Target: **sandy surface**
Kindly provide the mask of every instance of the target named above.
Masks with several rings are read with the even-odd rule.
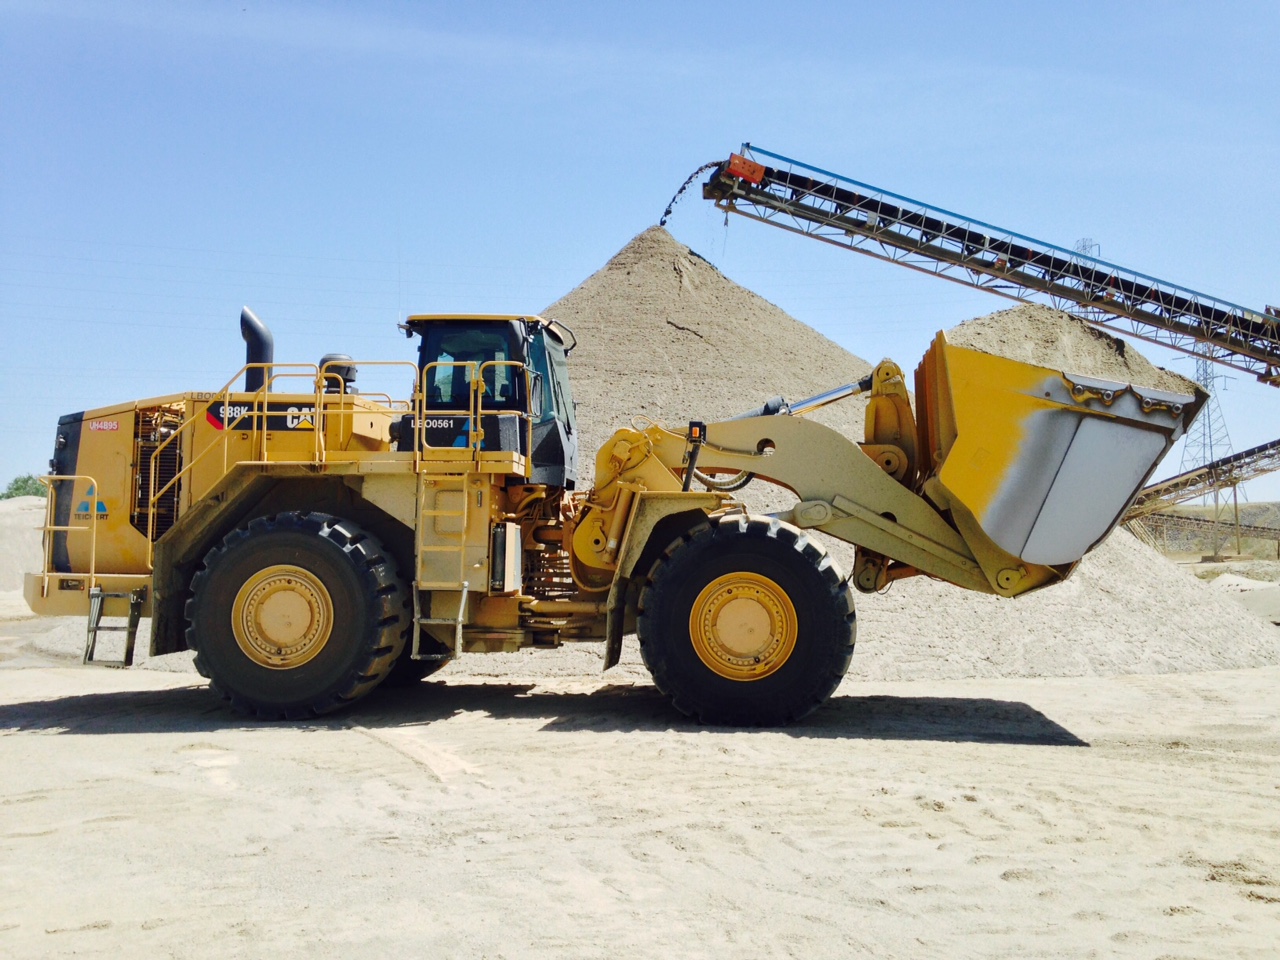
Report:
[[[1250,576],[1227,572],[1211,581],[1213,587],[1230,597],[1242,606],[1264,619],[1274,624],[1280,623],[1280,583],[1263,581]]]
[[[786,731],[706,730],[683,721],[653,688],[629,638],[619,668],[601,678],[599,645],[465,658],[411,691],[384,690],[333,720],[284,725],[254,724],[233,716],[192,673],[189,653],[147,660],[131,672],[79,667],[84,620],[8,620],[22,571],[39,565],[39,502],[0,505],[0,956],[629,957],[1275,957],[1280,921],[1280,631],[1240,602],[1279,589],[1226,575],[1206,584],[1121,532],[1089,556],[1067,584],[1009,602],[918,578],[859,601],[859,640],[850,675],[825,709]],[[571,322],[583,343],[573,357],[587,452],[632,412],[679,421],[728,415],[781,392],[793,400],[864,375],[869,365],[729,280],[662,230],[648,230],[545,314]],[[1042,362],[1049,352],[1079,372],[1166,386],[1163,373],[1085,328],[1015,310],[964,324],[953,340]],[[824,422],[856,439],[863,407],[854,402],[823,411]],[[752,486],[744,496],[757,511],[784,506],[787,498]],[[837,544],[832,553],[848,570],[852,548]],[[102,657],[118,649],[119,635],[104,639]]]
[[[427,682],[414,691],[389,692],[330,722],[264,726],[236,719],[186,676],[52,665],[15,634],[37,624],[0,624],[0,812],[0,954],[9,957],[224,956],[669,957],[1273,957],[1280,934],[1280,669],[1107,679],[987,680],[849,684],[811,721],[783,731],[719,731],[682,723],[649,684],[532,676]]]

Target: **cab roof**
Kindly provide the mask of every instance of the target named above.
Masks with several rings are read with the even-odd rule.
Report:
[[[558,320],[544,318],[538,315],[448,314],[425,314],[421,315],[409,315],[400,327],[409,336],[422,332],[421,328],[432,323],[455,322],[523,322],[535,324],[541,326],[564,345],[567,354],[577,345],[576,337],[570,329]]]
[[[538,323],[545,325],[549,322],[538,315],[501,315],[479,314],[429,314],[425,315],[412,315],[407,317],[405,323],[412,324],[438,322],[501,322],[522,321]]]

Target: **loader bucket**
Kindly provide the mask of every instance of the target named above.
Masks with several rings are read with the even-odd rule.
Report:
[[[940,332],[916,372],[922,486],[958,513],[968,513],[982,534],[1003,552],[1028,564],[1050,566],[1073,565],[1112,531],[1171,445],[1183,434],[1208,396],[1202,392],[1179,394],[1076,375],[950,345]]]

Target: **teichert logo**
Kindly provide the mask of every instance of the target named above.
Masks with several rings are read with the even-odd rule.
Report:
[[[91,502],[96,504],[97,520],[106,520],[109,516],[108,509],[104,501],[96,498],[95,486],[90,485],[83,500],[78,503],[74,512],[74,520],[86,520],[91,519],[91,512],[95,509],[91,506]]]

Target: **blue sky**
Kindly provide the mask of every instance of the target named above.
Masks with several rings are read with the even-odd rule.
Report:
[[[6,349],[0,388],[0,479],[45,468],[57,415],[124,399],[221,386],[243,362],[237,313],[247,303],[274,329],[278,360],[313,361],[328,351],[391,359],[410,356],[393,323],[403,313],[537,311],[569,290],[660,215],[673,190],[699,163],[724,157],[744,140],[882,187],[1065,246],[1092,236],[1105,258],[1257,309],[1280,300],[1276,225],[1280,220],[1280,8],[1272,3],[664,3],[100,3],[0,2],[0,329]],[[737,280],[862,356],[914,365],[934,331],[1008,302],[738,219],[729,224],[694,191],[678,207],[669,229]],[[1236,450],[1280,436],[1280,392],[1236,375],[1219,394]],[[1141,345],[1155,361],[1189,374],[1191,361]],[[1280,499],[1280,478],[1253,484],[1251,499]]]

